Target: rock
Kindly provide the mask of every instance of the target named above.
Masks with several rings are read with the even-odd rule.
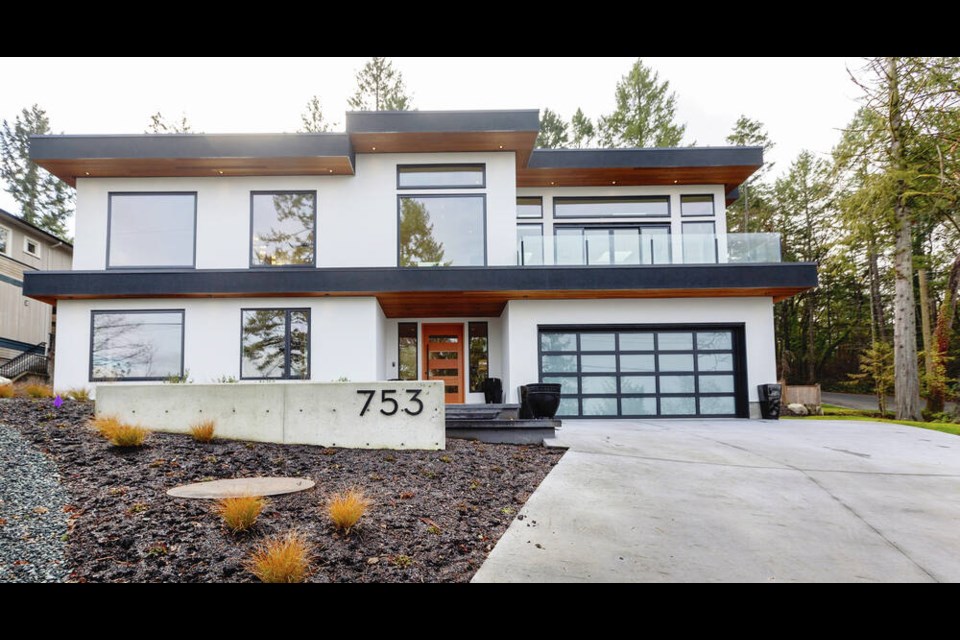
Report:
[[[800,403],[792,403],[787,405],[787,410],[792,414],[798,416],[804,416],[809,415],[809,411],[806,406]]]

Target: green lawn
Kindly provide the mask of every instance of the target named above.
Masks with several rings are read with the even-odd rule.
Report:
[[[821,416],[783,416],[783,419],[810,420],[842,420],[876,422],[904,425],[939,431],[956,435],[960,435],[960,423],[944,423],[909,421],[875,417],[879,412],[867,412],[860,410],[842,408],[827,404],[822,405],[825,415]]]

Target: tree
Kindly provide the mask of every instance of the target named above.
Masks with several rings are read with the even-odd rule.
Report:
[[[443,263],[444,253],[443,244],[433,237],[433,225],[430,220],[430,216],[423,202],[410,198],[403,198],[402,202],[400,224],[400,241],[401,247],[400,266],[419,266],[423,264],[430,264],[447,266],[451,263]]]
[[[566,122],[555,112],[548,108],[545,108],[540,119],[539,132],[535,144],[536,148],[562,148],[568,146],[569,141],[568,128]]]
[[[571,119],[570,125],[570,129],[572,136],[572,147],[579,148],[589,147],[596,136],[596,128],[590,118],[586,117],[581,108],[578,108]]]
[[[676,106],[676,94],[669,91],[669,81],[659,81],[658,73],[647,67],[638,59],[629,72],[618,82],[615,95],[616,107],[612,113],[601,117],[599,125],[601,142],[606,147],[670,147],[679,145],[684,134],[686,125],[675,122]]]
[[[401,111],[412,109],[412,97],[407,94],[401,73],[393,67],[392,62],[383,57],[372,57],[356,75],[357,88],[353,96],[348,99],[348,105],[352,110],[388,111],[392,110]]]
[[[876,342],[860,355],[859,373],[848,374],[850,379],[857,381],[865,381],[871,385],[877,398],[881,417],[886,417],[887,412],[886,403],[887,394],[894,385],[894,375],[893,352],[889,344],[882,342]]]
[[[757,187],[756,200],[760,207],[754,207],[760,214],[769,213],[769,208],[764,207],[766,193],[762,184],[773,163],[765,161],[762,167],[743,183],[739,189],[739,199],[727,208],[728,230],[744,232],[751,231],[750,223],[751,213],[751,192]],[[763,123],[741,115],[736,122],[731,133],[725,138],[728,143],[739,146],[759,146],[763,148],[764,159],[768,157],[769,152],[775,145],[769,136]]]
[[[32,107],[22,109],[12,124],[4,119],[0,133],[0,179],[4,180],[6,190],[18,204],[22,218],[27,222],[43,229],[56,236],[67,238],[66,222],[73,214],[74,189],[33,162],[29,156],[30,135],[51,134],[47,113],[35,103]]]
[[[193,133],[192,129],[185,114],[181,114],[180,120],[169,121],[165,119],[159,111],[150,116],[150,123],[145,133],[163,134],[164,133]]]
[[[319,98],[315,95],[308,100],[305,111],[301,115],[302,126],[300,132],[308,133],[325,132],[333,130],[338,124],[329,122],[325,119]]]

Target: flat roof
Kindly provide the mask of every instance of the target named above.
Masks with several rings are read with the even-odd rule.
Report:
[[[458,110],[436,111],[347,111],[345,127],[348,133],[415,133],[498,132],[539,132],[539,109],[525,109],[523,110]]]
[[[655,168],[742,166],[760,167],[763,163],[763,147],[756,146],[693,147],[616,148],[594,149],[533,149],[527,168],[532,169],[577,168]]]

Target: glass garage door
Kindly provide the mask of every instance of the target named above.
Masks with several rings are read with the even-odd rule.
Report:
[[[561,383],[562,397],[558,415],[570,417],[733,417],[746,414],[745,385],[742,380],[742,327],[638,327],[596,328],[580,327],[540,328],[540,378],[542,382]]]

